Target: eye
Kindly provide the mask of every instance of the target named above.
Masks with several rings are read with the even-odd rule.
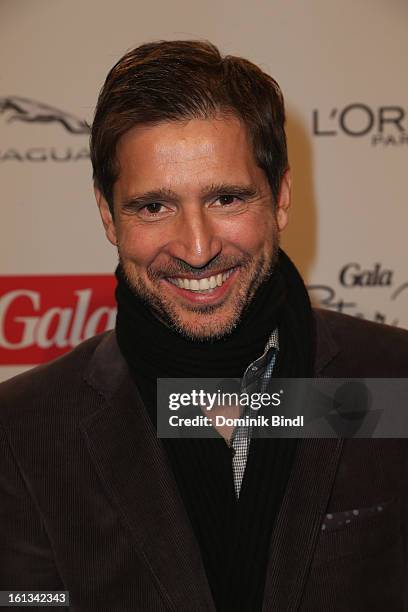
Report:
[[[161,213],[165,207],[160,203],[156,202],[152,202],[143,206],[140,210],[141,210],[141,212],[147,213],[150,215],[155,215]]]
[[[235,203],[242,203],[241,199],[234,195],[229,194],[225,194],[218,197],[217,200],[221,205],[222,206],[229,206]]]
[[[172,211],[169,207],[159,202],[149,202],[151,203],[144,204],[138,207],[138,212],[139,216],[145,220],[157,220],[168,216]]]
[[[156,221],[168,216],[173,210],[170,205],[161,203],[160,201],[155,201],[137,200],[135,199],[125,203],[123,207],[124,214],[135,215],[145,221]]]

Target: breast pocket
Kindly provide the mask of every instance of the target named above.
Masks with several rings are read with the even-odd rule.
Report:
[[[399,500],[380,500],[374,507],[357,507],[339,511],[323,517],[318,541],[302,599],[301,612],[383,612],[387,610],[394,612],[401,612],[405,609],[403,601],[406,581],[402,542],[400,506]]]
[[[345,557],[353,557],[364,558],[381,553],[396,544],[401,537],[400,508],[399,500],[393,499],[389,500],[381,500],[369,507],[357,507],[342,511],[327,513],[323,518],[321,525],[321,530],[315,554],[315,563],[327,562]]]

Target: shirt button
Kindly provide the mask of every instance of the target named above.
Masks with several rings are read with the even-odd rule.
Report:
[[[252,372],[256,372],[258,369],[258,367],[256,366],[252,366],[251,369]]]

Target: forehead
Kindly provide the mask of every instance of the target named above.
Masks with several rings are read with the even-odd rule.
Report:
[[[255,181],[263,178],[263,171],[257,166],[253,151],[253,147],[247,130],[243,123],[235,117],[218,117],[211,119],[194,119],[186,121],[174,121],[151,125],[138,126],[130,130],[120,139],[117,149],[117,160],[119,167],[118,183],[123,188],[137,184],[139,188],[150,188],[157,185],[168,186],[182,185],[188,183],[204,183],[214,181]]]

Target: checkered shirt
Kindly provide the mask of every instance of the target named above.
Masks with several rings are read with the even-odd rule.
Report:
[[[248,366],[242,379],[241,388],[242,393],[257,381],[257,391],[261,392],[265,392],[269,384],[275,364],[279,347],[279,342],[278,327],[272,333],[269,338],[262,355]],[[242,426],[235,429],[229,446],[234,449],[234,454],[232,460],[232,465],[235,491],[237,499],[239,496],[248,456],[251,436],[251,426]]]

